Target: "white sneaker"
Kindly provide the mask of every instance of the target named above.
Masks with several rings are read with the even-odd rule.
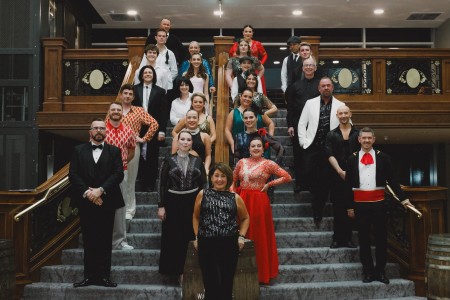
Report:
[[[122,242],[120,246],[120,250],[133,250],[134,248],[134,247],[126,243],[127,242]]]

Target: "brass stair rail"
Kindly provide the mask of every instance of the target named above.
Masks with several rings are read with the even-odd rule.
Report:
[[[62,189],[70,184],[68,176],[66,176],[60,181],[48,189],[43,198],[42,198],[30,206],[15,215],[14,219],[17,223],[23,215],[29,212],[39,206],[45,202],[46,202],[50,195],[55,193]]]

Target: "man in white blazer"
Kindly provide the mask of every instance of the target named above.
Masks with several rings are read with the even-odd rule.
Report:
[[[298,125],[298,130],[299,144],[305,151],[303,158],[303,165],[306,179],[310,182],[305,183],[309,188],[314,197],[312,204],[313,214],[315,225],[319,226],[322,219],[323,210],[329,194],[330,188],[330,175],[332,171],[325,152],[325,142],[327,133],[335,128],[339,125],[339,121],[336,116],[337,109],[341,106],[346,104],[333,97],[333,92],[334,86],[329,77],[324,77],[320,80],[319,87],[320,96],[307,101],[302,112]]]

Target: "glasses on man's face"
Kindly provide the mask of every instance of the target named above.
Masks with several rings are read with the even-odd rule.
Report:
[[[107,129],[104,127],[91,127],[90,130],[95,131],[104,131]]]
[[[315,64],[304,64],[303,66],[307,68],[311,68],[315,67]]]

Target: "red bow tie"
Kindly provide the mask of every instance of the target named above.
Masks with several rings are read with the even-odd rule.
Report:
[[[374,161],[372,155],[370,153],[366,153],[362,156],[361,161],[361,163],[365,165],[374,164]]]

